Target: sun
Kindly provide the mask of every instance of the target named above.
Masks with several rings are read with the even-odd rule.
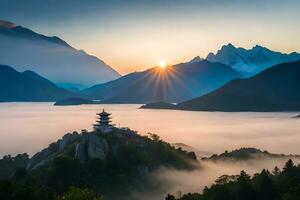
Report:
[[[165,69],[167,67],[167,63],[166,62],[162,60],[163,61],[160,61],[158,62],[158,66],[163,69]]]

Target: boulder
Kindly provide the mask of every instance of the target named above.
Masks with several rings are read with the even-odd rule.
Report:
[[[96,135],[92,134],[89,134],[87,137],[87,142],[88,158],[91,159],[98,159],[105,160],[106,158],[106,154],[108,151],[108,145],[107,141],[101,138]]]
[[[60,139],[58,143],[51,143],[48,148],[46,148],[39,152],[34,155],[29,161],[26,168],[29,169],[36,168],[43,165],[43,164],[47,163],[49,159],[51,156],[59,151],[59,144],[61,141]]]
[[[73,134],[69,133],[63,136],[62,140],[60,142],[59,147],[59,151],[63,150],[67,145],[73,143],[75,141],[79,138],[80,138],[80,135],[76,132],[71,133]]]

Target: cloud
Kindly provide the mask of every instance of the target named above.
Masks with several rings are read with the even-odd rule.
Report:
[[[250,175],[261,172],[262,169],[267,169],[270,171],[272,171],[276,165],[281,169],[289,158],[283,159],[258,159],[246,161],[236,162],[225,162],[221,161],[217,162],[205,161],[201,161],[200,169],[191,171],[180,171],[172,169],[166,168],[161,168],[155,172],[151,175],[151,179],[152,185],[159,185],[159,187],[143,191],[135,191],[131,193],[130,199],[139,200],[137,199],[150,200],[160,200],[164,199],[167,194],[171,194],[176,195],[184,194],[190,192],[201,192],[205,186],[209,186],[214,183],[217,178],[223,175],[238,175],[241,170],[245,170]],[[300,159],[293,159],[294,163],[299,163]]]

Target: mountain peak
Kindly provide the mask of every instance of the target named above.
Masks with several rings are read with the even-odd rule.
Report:
[[[47,36],[36,32],[30,29],[4,20],[0,20],[0,54],[1,56],[0,63],[12,66],[18,71],[32,70],[33,71],[56,83],[63,83],[80,85],[84,87],[87,87],[97,83],[105,82],[121,77],[118,73],[108,65],[101,60],[82,51],[75,49],[62,39],[56,36]]]
[[[300,59],[300,55],[296,54],[289,54],[278,52],[273,51],[265,47],[260,45],[256,45],[251,48],[247,49],[240,47],[236,47],[230,43],[226,45],[223,45],[221,49],[215,54],[209,53],[206,59],[212,62],[218,62],[229,65],[234,69],[243,73],[247,76],[256,74],[274,65],[287,62],[291,62],[296,61]]]
[[[11,22],[3,20],[0,19],[0,28],[4,28],[9,29],[15,28],[17,25]]]
[[[256,45],[251,49],[254,50],[262,50],[260,49],[270,50],[268,48],[258,45]]]
[[[223,45],[221,49],[236,49],[236,47],[231,43],[226,44],[228,45]]]
[[[203,59],[199,56],[194,57],[191,61],[190,59],[189,63],[193,63],[202,61]]]

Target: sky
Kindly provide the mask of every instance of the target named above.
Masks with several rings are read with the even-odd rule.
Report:
[[[31,29],[39,33],[51,36],[55,35],[61,38],[77,49],[83,49],[88,53],[96,56],[114,68],[122,74],[126,74],[135,71],[140,71],[156,65],[159,61],[164,60],[170,64],[174,64],[187,61],[198,55],[203,58],[210,52],[215,52],[223,45],[228,43],[247,48],[260,44],[276,51],[287,52],[300,51],[300,28],[299,24],[300,16],[300,0],[294,0],[159,0],[112,0],[106,1],[94,0],[0,0],[0,19],[7,20]]]

